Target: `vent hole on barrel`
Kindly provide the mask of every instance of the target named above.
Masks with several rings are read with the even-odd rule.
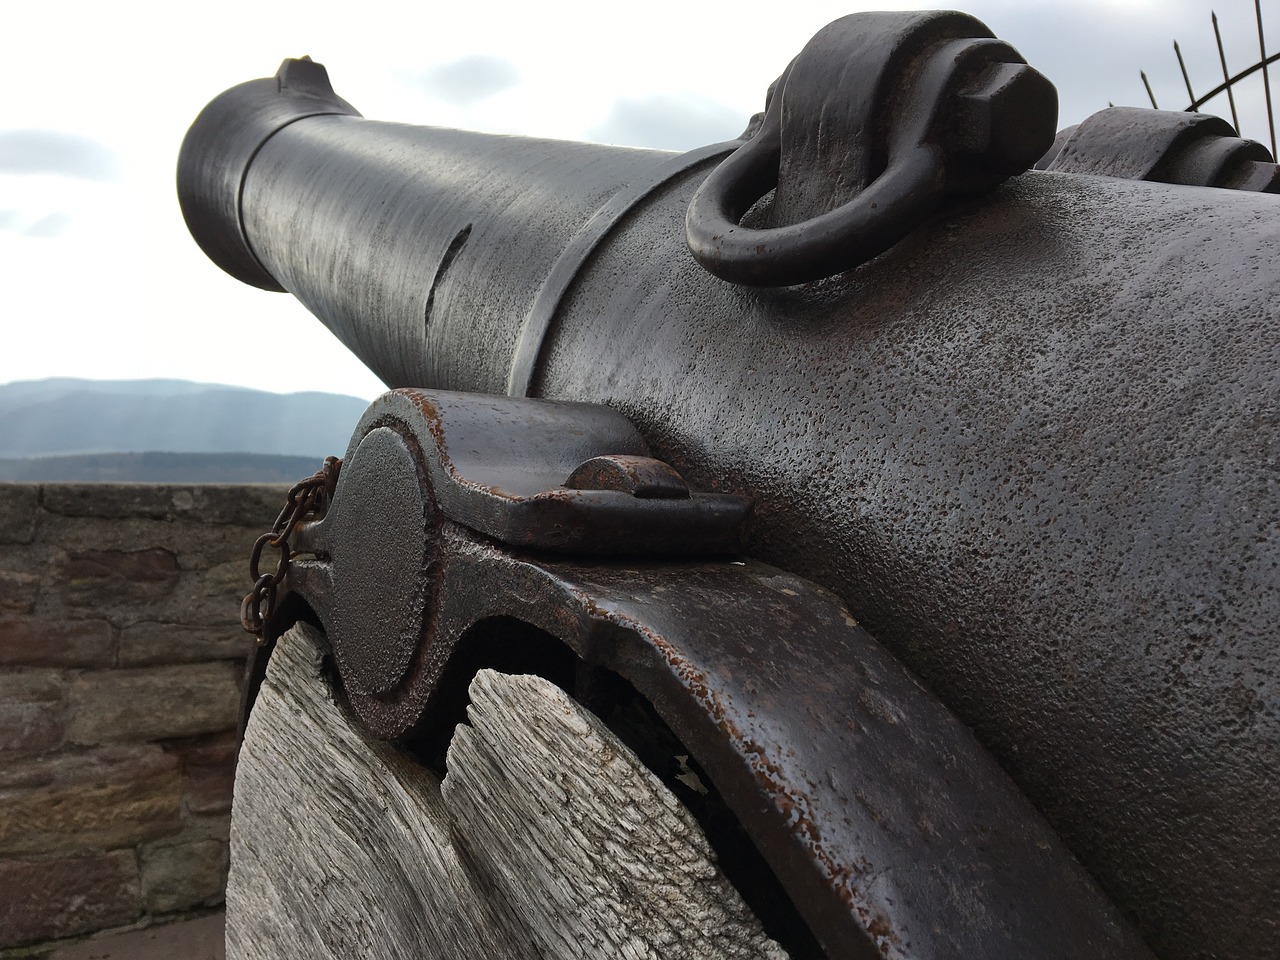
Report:
[[[472,225],[468,224],[454,236],[443,256],[437,269],[427,296],[424,311],[424,332],[429,330],[437,290],[441,284],[448,271],[465,244],[472,231]]]

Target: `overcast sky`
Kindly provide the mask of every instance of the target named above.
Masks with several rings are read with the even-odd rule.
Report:
[[[184,131],[207,101],[237,82],[273,74],[283,57],[308,54],[327,66],[336,91],[372,119],[683,150],[736,135],[763,103],[765,89],[814,32],[834,18],[859,9],[920,8],[938,4],[831,2],[745,3],[653,2],[634,4],[380,2],[283,4],[229,0],[192,4],[51,2],[7,5],[0,105],[0,382],[58,376],[99,378],[175,377],[282,391],[317,389],[375,397],[381,384],[290,297],[245,287],[216,269],[189,239],[172,188],[175,160]],[[1179,39],[1198,89],[1220,80],[1207,3],[1181,0],[1042,1],[975,0],[960,5],[1013,45],[1059,87],[1062,127],[1108,105],[1147,103],[1137,70],[1145,67],[1163,107],[1182,108],[1187,100],[1170,42]],[[1218,5],[1229,63],[1237,70],[1259,58],[1252,2],[1223,0]],[[1280,18],[1280,0],[1263,0],[1264,17]],[[1265,140],[1265,132],[1241,118],[1247,134]],[[1280,19],[1271,35],[1280,45]]]

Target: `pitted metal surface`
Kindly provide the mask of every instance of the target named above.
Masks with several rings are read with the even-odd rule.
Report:
[[[756,501],[748,551],[836,590],[863,624],[930,684],[982,739],[1164,957],[1247,957],[1280,935],[1280,903],[1263,892],[1280,888],[1280,647],[1280,297],[1273,260],[1280,247],[1280,209],[1270,197],[1083,177],[1028,173],[987,201],[957,206],[866,267],[819,285],[775,291],[746,290],[710,280],[675,251],[652,271],[621,269],[677,228],[684,208],[679,191],[652,205],[636,230],[612,243],[565,311],[537,388],[543,396],[588,399],[617,407],[640,427],[656,452],[693,483],[740,492]]]
[[[326,521],[325,551],[330,580],[343,588],[332,590],[333,605],[327,626],[339,670],[349,691],[364,697],[385,696],[399,685],[407,672],[420,639],[423,620],[430,615],[438,590],[431,564],[442,518],[431,493],[430,481],[418,475],[421,452],[414,438],[387,425],[370,430],[347,457]]]
[[[643,438],[625,418],[604,406],[400,388],[374,402],[357,425],[327,510],[295,530],[297,553],[311,559],[291,571],[289,586],[316,611],[328,636],[349,700],[368,731],[386,740],[405,735],[418,725],[446,666],[451,648],[450,627],[473,622],[463,610],[442,626],[441,608],[454,604],[459,583],[442,584],[447,563],[440,541],[447,521],[509,547],[582,557],[683,558],[738,554],[750,503],[744,497],[693,492],[669,466],[649,457]]]
[[[504,392],[521,329],[509,321],[529,314],[562,250],[611,196],[634,179],[648,179],[673,153],[488,135],[387,123],[351,122],[351,116],[317,116],[289,124],[263,146],[244,175],[241,209],[246,237],[267,271],[323,321],[356,356],[377,356],[372,365],[389,385]],[[374,334],[364,320],[372,315],[387,318],[386,337]],[[518,221],[534,227],[523,239],[509,228]],[[431,375],[424,379],[418,366],[430,357]]]

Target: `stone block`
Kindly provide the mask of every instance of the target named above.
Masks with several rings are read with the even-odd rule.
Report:
[[[83,783],[96,783],[143,779],[181,769],[182,761],[180,754],[168,748],[149,744],[113,744],[86,750],[66,749],[55,754],[26,759],[0,766],[0,791],[51,786],[63,787]]]
[[[161,914],[217,904],[223,900],[228,866],[228,843],[221,840],[205,840],[175,845],[149,844],[140,853],[141,885],[144,904],[148,913]]]
[[[231,607],[227,604],[219,625],[198,625],[150,622],[146,621],[133,624],[122,631],[118,649],[118,664],[123,667],[210,661],[223,659],[242,660],[249,658],[255,644],[254,638],[244,632],[237,622],[232,622]]]
[[[27,544],[34,540],[40,513],[40,500],[41,486],[33,484],[0,483],[0,544]]]
[[[184,753],[183,760],[185,809],[188,813],[200,815],[230,812],[233,793],[236,756],[236,737],[234,731],[228,731],[193,746]]]
[[[182,570],[197,570],[233,560],[244,564],[247,572],[247,559],[254,540],[276,519],[274,513],[265,520],[250,526],[227,526],[180,519],[172,522],[135,517],[104,519],[93,517],[67,517],[49,514],[42,520],[41,542],[55,543],[67,551],[113,549],[135,549],[141,546],[164,548],[174,553]]]
[[[7,761],[38,754],[54,749],[63,741],[64,711],[63,691],[67,683],[65,675],[49,670],[32,670],[0,675],[0,760]],[[0,653],[4,649],[0,638]]]
[[[45,764],[30,762],[5,778],[12,784],[15,778],[26,783],[0,788],[0,853],[23,855],[117,849],[179,833],[183,826],[181,815],[182,782],[178,758],[157,747],[132,747],[103,750],[77,756],[62,755]]]
[[[115,851],[108,853],[92,853],[68,858],[41,860],[24,859],[0,861],[0,948],[71,936],[134,922],[141,914],[140,883],[136,857],[132,851]]]
[[[34,609],[42,578],[32,573],[11,569],[9,570],[0,570],[0,612],[12,614],[30,614]]]
[[[124,604],[153,603],[169,595],[177,584],[180,573],[176,555],[168,549],[152,547],[143,549],[102,549],[69,551],[59,565],[57,584],[64,602],[71,607],[112,607]]]
[[[182,829],[176,834],[166,837],[164,842],[168,844],[188,843],[206,840],[227,841],[230,834],[231,812],[203,815],[189,814],[184,818]]]
[[[70,517],[127,518],[144,518],[168,521],[187,520],[216,525],[237,525],[266,528],[272,523],[283,504],[289,485],[215,485],[105,484],[51,484],[46,487],[44,506],[50,512]]]
[[[115,656],[112,626],[106,620],[80,620],[53,622],[32,618],[0,617],[0,665],[91,667],[112,665]]]
[[[148,741],[194,736],[222,731],[234,727],[237,722],[242,671],[239,665],[230,661],[130,669],[82,672],[73,680],[67,695],[69,710],[67,741],[85,745],[125,741]]]
[[[237,738],[234,729],[225,732],[212,735],[189,742],[182,751],[184,769],[211,766],[221,767],[234,765],[237,751]]]
[[[152,619],[212,626],[238,626],[240,605],[244,595],[249,592],[251,584],[248,571],[248,548],[237,552],[232,560],[213,563],[205,569],[184,572],[171,596],[151,608],[156,614]]]
[[[185,808],[190,813],[198,815],[225,813],[231,811],[234,788],[234,764],[224,768],[203,768],[191,773],[185,780]]]
[[[164,548],[176,553],[188,529],[216,531],[221,528],[178,522],[174,523],[134,517],[104,519],[95,517],[68,517],[47,513],[41,523],[40,542],[59,545],[64,551],[127,550],[146,548]]]
[[[208,526],[201,528],[199,536],[190,536],[180,546],[180,561],[186,569],[198,570],[211,568],[220,564],[231,563],[237,567],[237,577],[248,581],[248,558],[255,540],[268,529],[275,518],[271,517],[261,524],[250,527],[228,526],[222,527]]]

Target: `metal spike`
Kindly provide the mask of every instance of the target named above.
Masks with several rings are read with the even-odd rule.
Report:
[[[1233,125],[1238,133],[1241,132],[1233,93],[1222,40],[1216,12],[1211,11],[1211,18],[1221,65],[1232,118]]]
[[[1271,149],[1273,158],[1276,154],[1276,139],[1274,115],[1267,65],[1267,58],[1260,0],[1255,0],[1255,7],[1258,30],[1264,88],[1264,93],[1267,109]]]
[[[1196,99],[1189,77],[1183,56],[1182,56],[1178,42],[1174,40],[1173,47],[1187,90],[1190,103],[1194,103]]]
[[[1140,71],[1140,75],[1150,99],[1153,109],[1159,109],[1158,105],[1147,76],[1144,71]]]

